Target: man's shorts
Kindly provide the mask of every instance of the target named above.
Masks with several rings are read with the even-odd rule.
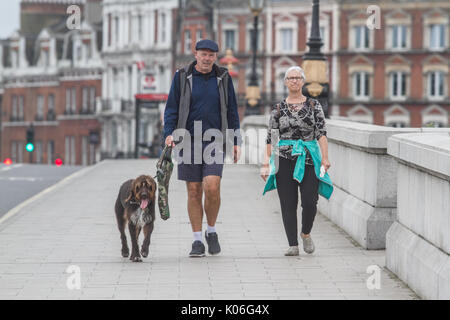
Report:
[[[222,177],[224,158],[225,160],[225,154],[223,151],[219,151],[220,155],[217,157],[222,159],[221,163],[215,163],[207,164],[203,157],[203,153],[205,149],[209,142],[202,142],[202,152],[201,163],[194,163],[194,143],[191,143],[191,163],[182,163],[177,158],[178,164],[178,179],[181,180],[191,182],[202,182],[204,177],[209,176],[217,176]],[[215,156],[215,151],[206,153],[211,154]],[[180,156],[182,156],[184,152],[180,151]]]

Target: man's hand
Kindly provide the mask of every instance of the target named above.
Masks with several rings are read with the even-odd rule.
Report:
[[[165,145],[173,147],[175,147],[175,143],[174,142],[173,137],[174,136],[171,135],[167,136],[165,141]]]
[[[241,147],[237,145],[235,145],[234,148],[234,163],[238,163],[236,162],[240,159],[241,151]]]

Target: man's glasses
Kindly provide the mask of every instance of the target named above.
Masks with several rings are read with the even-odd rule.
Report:
[[[286,80],[291,81],[295,81],[293,80],[299,81],[303,78],[299,77],[287,77]]]

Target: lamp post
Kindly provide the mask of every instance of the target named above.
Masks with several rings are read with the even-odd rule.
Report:
[[[311,32],[307,44],[309,46],[309,50],[303,57],[302,68],[305,70],[306,82],[303,88],[303,94],[306,96],[317,99],[322,105],[325,116],[328,118],[329,81],[328,78],[328,67],[326,58],[320,49],[323,44],[320,33],[319,22],[319,0],[313,0],[313,7],[311,27]]]
[[[252,37],[252,71],[249,83],[246,90],[246,99],[247,103],[246,110],[246,115],[253,114],[258,114],[259,110],[256,108],[259,106],[261,97],[258,82],[256,70],[256,55],[258,39],[258,19],[260,14],[264,7],[264,0],[249,0],[249,6],[252,13],[254,17],[254,27]]]

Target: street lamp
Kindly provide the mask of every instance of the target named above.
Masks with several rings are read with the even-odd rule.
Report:
[[[249,7],[254,17],[254,27],[252,37],[252,49],[253,53],[252,58],[252,71],[249,83],[246,90],[246,95],[247,105],[251,107],[250,110],[246,108],[246,114],[252,114],[259,113],[255,110],[259,103],[261,98],[260,93],[256,71],[256,56],[258,37],[258,18],[260,14],[264,7],[264,0],[249,0]]]
[[[309,52],[306,52],[303,58],[302,68],[305,70],[306,82],[303,88],[303,94],[306,96],[317,99],[322,105],[325,116],[328,118],[328,102],[329,94],[328,67],[326,58],[320,49],[323,44],[320,33],[319,22],[319,0],[313,0],[313,8],[311,26],[311,32],[307,44],[309,47]]]

